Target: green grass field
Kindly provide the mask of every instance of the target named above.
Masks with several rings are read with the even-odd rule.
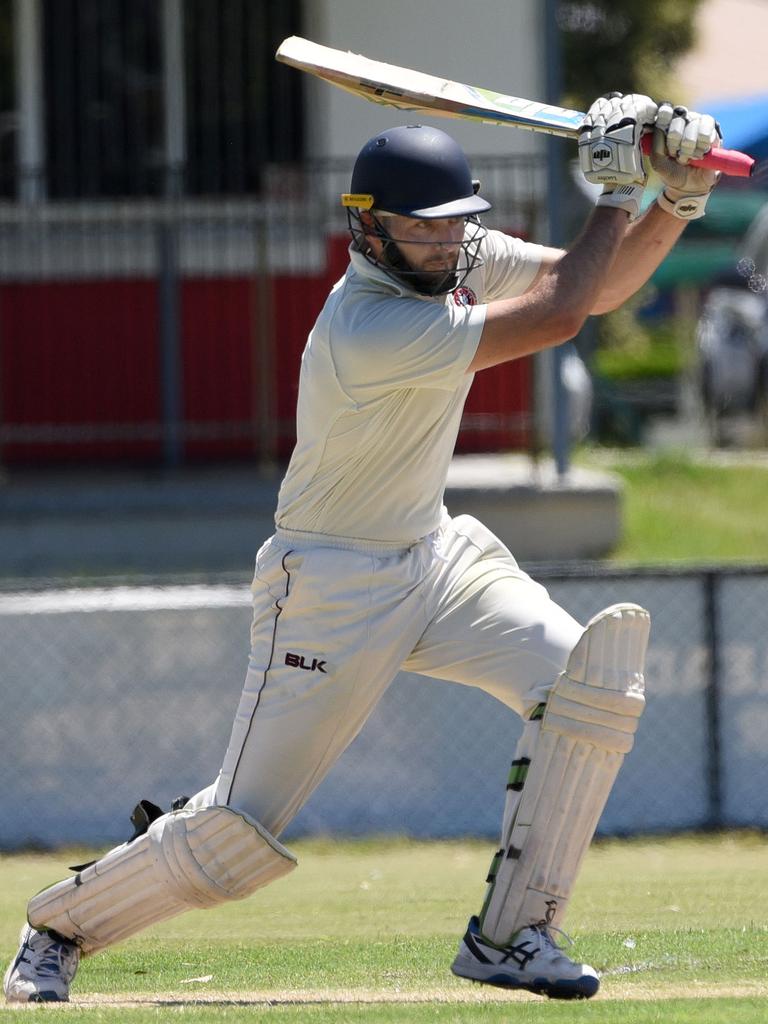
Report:
[[[415,1022],[436,1021],[481,1024],[571,1022],[626,1024],[756,1024],[765,1020],[768,1003],[768,887],[766,883],[767,838],[750,835],[604,842],[591,848],[566,924],[575,942],[574,954],[594,964],[603,977],[601,993],[588,1003],[558,1003],[459,981],[448,970],[468,913],[478,908],[492,844],[471,842],[413,843],[385,839],[345,843],[310,841],[296,843],[300,869],[246,901],[211,911],[189,913],[82,963],[70,1004],[0,1009],[0,1020],[18,1021],[18,1012],[38,1013],[48,1022],[79,1020],[134,1023],[164,1020],[204,1021]],[[7,960],[13,953],[27,895],[60,877],[74,855],[22,855],[1,857],[0,951]]]
[[[672,565],[684,562],[731,562],[768,563],[768,517],[765,512],[768,495],[768,458],[759,459],[753,455],[720,464],[709,464],[705,453],[690,455],[683,452],[655,454],[640,450],[627,452],[587,449],[576,454],[574,461],[580,465],[608,470],[617,474],[623,482],[623,539],[607,560],[618,564]]]

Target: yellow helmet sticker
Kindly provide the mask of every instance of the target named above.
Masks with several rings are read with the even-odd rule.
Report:
[[[346,193],[341,195],[341,202],[343,207],[355,207],[368,210],[372,208],[375,200],[371,194],[351,193]]]

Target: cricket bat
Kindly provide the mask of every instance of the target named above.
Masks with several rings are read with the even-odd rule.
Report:
[[[494,125],[509,126],[573,139],[577,139],[585,113],[500,93],[370,59],[362,55],[325,46],[294,35],[282,42],[276,53],[278,61],[307,72],[351,93],[382,105],[422,114],[471,120]],[[733,176],[750,177],[756,161],[745,153],[720,148],[711,150],[701,160],[691,161],[691,165],[707,167]],[[652,142],[650,133],[644,146],[647,152]]]

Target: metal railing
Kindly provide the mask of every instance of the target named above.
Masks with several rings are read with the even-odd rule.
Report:
[[[262,197],[218,200],[169,199],[0,205],[0,334],[4,371],[0,387],[0,461],[34,463],[68,460],[155,461],[174,466],[187,459],[245,456],[267,461],[291,451],[299,357],[309,330],[329,290],[346,266],[347,227],[339,196],[347,187],[351,161],[333,161],[270,169]],[[474,166],[494,204],[488,225],[539,238],[542,224],[541,162],[533,157],[477,158]],[[505,419],[531,426],[530,402],[513,370],[502,407],[497,396],[474,410],[473,433],[495,432]]]

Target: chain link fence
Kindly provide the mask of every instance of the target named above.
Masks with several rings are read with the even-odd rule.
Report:
[[[114,586],[96,589],[34,588],[0,593],[3,712],[2,770],[4,798],[0,812],[0,848],[119,841],[129,833],[128,815],[139,798],[146,797],[167,807],[178,794],[195,792],[214,778],[224,753],[246,666],[250,615],[248,583],[230,580],[213,584]],[[768,827],[768,766],[764,754],[768,720],[768,569],[679,572],[559,572],[550,568],[537,573],[557,601],[583,622],[606,604],[629,599],[648,607],[654,620],[648,663],[648,705],[634,749],[626,761],[599,825],[604,835],[714,827]],[[499,827],[508,765],[520,729],[516,716],[480,691],[402,673],[388,691],[364,729],[289,828],[288,836],[324,833],[347,835],[390,832],[419,836],[494,835]]]

